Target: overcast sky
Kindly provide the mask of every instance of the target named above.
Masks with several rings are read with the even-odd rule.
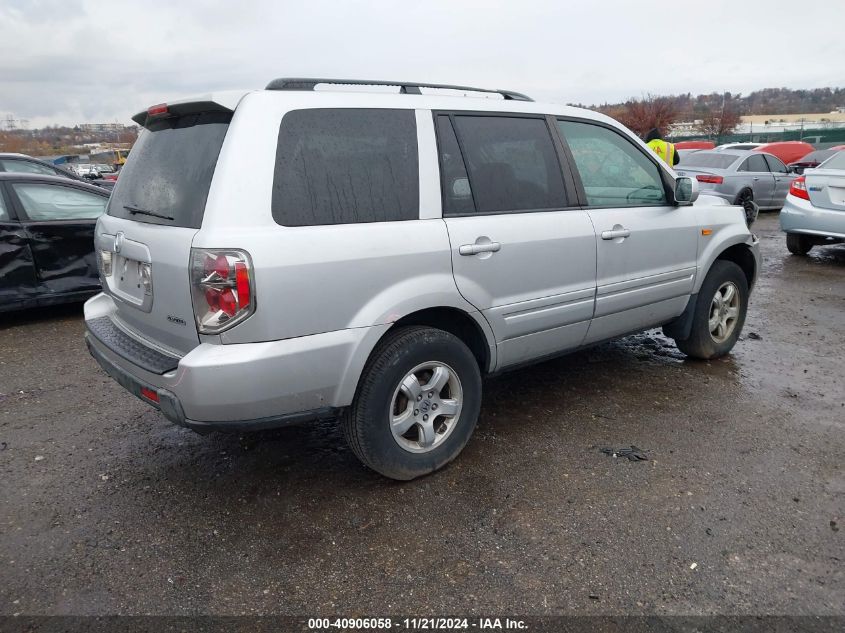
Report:
[[[744,92],[767,87],[808,88],[845,85],[845,1],[833,0],[818,3],[772,0],[708,0],[701,2],[594,0],[570,3],[565,0],[328,1],[318,0],[0,0],[0,117],[28,118],[30,127],[85,122],[130,122],[130,115],[153,103],[214,89],[259,88],[278,75],[410,80],[506,88],[530,94],[534,99],[561,102],[603,103],[650,94],[721,92]]]

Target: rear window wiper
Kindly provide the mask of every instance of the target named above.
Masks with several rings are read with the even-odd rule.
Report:
[[[123,205],[123,208],[127,209],[131,214],[139,214],[146,215],[163,219],[171,221],[175,221],[173,217],[152,211],[139,208],[128,205]]]

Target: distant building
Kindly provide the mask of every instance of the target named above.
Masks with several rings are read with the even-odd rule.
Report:
[[[135,130],[138,126],[129,126],[119,123],[90,123],[86,124],[81,124],[78,126],[80,131],[84,132],[93,133],[109,132],[116,133]]]

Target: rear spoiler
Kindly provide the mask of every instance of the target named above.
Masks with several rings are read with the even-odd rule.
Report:
[[[131,119],[145,128],[152,122],[167,118],[177,117],[188,114],[195,114],[209,112],[224,112],[233,113],[232,109],[214,101],[195,101],[191,102],[180,102],[168,104],[158,104],[136,114]]]

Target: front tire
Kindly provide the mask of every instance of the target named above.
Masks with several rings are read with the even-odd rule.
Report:
[[[445,331],[427,327],[413,326],[400,328],[389,334],[376,348],[363,371],[353,403],[342,421],[345,436],[354,453],[369,468],[389,478],[400,480],[410,480],[435,471],[453,460],[465,446],[476,425],[481,403],[481,376],[478,364],[472,353],[460,339]]]
[[[724,260],[716,260],[707,275],[698,294],[697,302],[693,314],[693,321],[689,338],[685,340],[676,340],[677,347],[688,356],[705,360],[720,357],[730,352],[740,335],[746,316],[749,295],[748,282],[742,269],[735,263]]]
[[[807,254],[812,249],[813,245],[812,241],[805,235],[794,233],[787,233],[786,238],[786,243],[788,251],[793,254],[802,256]]]

